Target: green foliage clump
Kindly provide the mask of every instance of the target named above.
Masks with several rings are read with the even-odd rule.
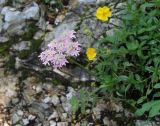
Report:
[[[96,90],[91,93],[90,93],[87,91],[81,89],[79,93],[79,96],[73,96],[70,101],[70,102],[72,106],[72,111],[74,115],[79,109],[81,113],[84,114],[85,114],[86,110],[86,106],[87,108],[90,102],[91,106],[89,107],[94,107],[96,104],[97,97],[95,93],[96,91]]]
[[[101,42],[101,47],[98,52],[97,63],[95,64],[96,70],[95,72],[101,84],[101,88],[105,89],[124,98],[128,99],[128,101],[134,101],[135,105],[141,106],[143,107],[137,110],[137,115],[141,115],[145,114],[145,112],[149,111],[149,116],[152,117],[160,113],[160,109],[159,105],[160,101],[155,99],[160,98],[160,88],[154,88],[159,87],[160,79],[160,0],[153,0],[148,1],[148,2],[144,0],[137,2],[133,0],[128,0],[126,6],[124,10],[122,10],[121,21],[122,21],[120,27],[115,28],[114,35],[106,36]]]

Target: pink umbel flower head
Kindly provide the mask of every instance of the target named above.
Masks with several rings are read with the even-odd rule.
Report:
[[[77,41],[73,41],[76,39],[75,33],[77,33],[73,30],[66,30],[62,35],[55,39],[51,41],[48,45],[46,50],[44,51],[39,55],[40,59],[44,65],[48,65],[53,67],[54,68],[60,68],[66,65],[66,63],[68,63],[67,57],[73,56],[76,57],[79,55],[80,51],[81,47],[80,49],[80,45]]]

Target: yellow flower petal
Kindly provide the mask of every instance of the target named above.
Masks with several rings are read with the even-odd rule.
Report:
[[[111,11],[109,10],[111,9],[106,6],[103,7],[99,7],[96,11],[96,15],[97,19],[104,21],[107,21],[109,17],[113,16],[112,15]]]
[[[87,58],[90,60],[94,60],[94,58],[95,58],[97,54],[95,49],[93,48],[88,48],[86,52]]]

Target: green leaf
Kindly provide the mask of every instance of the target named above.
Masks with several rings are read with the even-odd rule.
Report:
[[[155,73],[153,73],[151,78],[152,82],[157,82],[158,80],[158,76],[156,71],[153,72]]]
[[[135,113],[136,116],[142,116],[145,112],[150,110],[151,106],[151,104],[149,102],[148,104],[144,104],[141,109],[137,109],[137,111]]]
[[[109,42],[114,43],[118,40],[117,36],[107,36],[104,40],[103,42]]]
[[[156,89],[159,89],[160,87],[160,83],[158,83],[154,85],[155,90]]]
[[[127,62],[129,61],[127,61],[123,63],[124,67],[134,66],[132,65],[134,64]]]
[[[123,15],[122,19],[127,20],[134,20],[135,18],[135,16],[128,14],[124,16]]]
[[[148,98],[145,96],[143,96],[139,98],[137,102],[137,104],[140,104],[146,100]]]
[[[87,121],[83,121],[85,122],[82,122],[80,126],[87,126]]]
[[[123,81],[127,81],[128,79],[129,78],[125,75],[122,75],[117,78],[118,82]]]
[[[156,92],[153,96],[153,98],[158,97],[160,97],[160,92]]]
[[[140,8],[141,8],[142,12],[145,12],[146,10],[146,8],[150,8],[155,6],[155,4],[153,3],[146,3],[142,4]]]
[[[158,102],[152,106],[152,107],[149,113],[149,117],[153,117],[159,114],[160,110],[160,101]]]
[[[79,102],[76,96],[73,96],[70,101],[72,108],[73,113],[74,113],[78,110],[79,104]]]
[[[125,89],[125,96],[126,98],[127,91],[130,89],[131,85],[132,84],[128,84]]]
[[[130,50],[135,50],[139,47],[139,43],[136,41],[137,42],[132,42],[126,43],[126,45],[129,51]]]
[[[146,70],[151,73],[154,72],[154,68],[152,66],[150,67],[146,66],[145,69]]]
[[[142,116],[145,112],[150,110],[152,106],[153,106],[158,103],[159,105],[160,101],[160,100],[156,100],[158,101],[153,101],[146,103],[142,105],[142,108],[136,110],[135,115],[138,116]]]

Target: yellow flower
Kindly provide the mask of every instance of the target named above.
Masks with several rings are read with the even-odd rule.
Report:
[[[93,48],[88,48],[86,52],[86,54],[89,60],[94,60],[94,58],[95,58],[97,54],[95,49]]]
[[[109,10],[111,9],[106,6],[102,7],[99,7],[96,11],[96,17],[100,20],[105,21],[109,20],[107,19],[112,16],[112,12]]]

